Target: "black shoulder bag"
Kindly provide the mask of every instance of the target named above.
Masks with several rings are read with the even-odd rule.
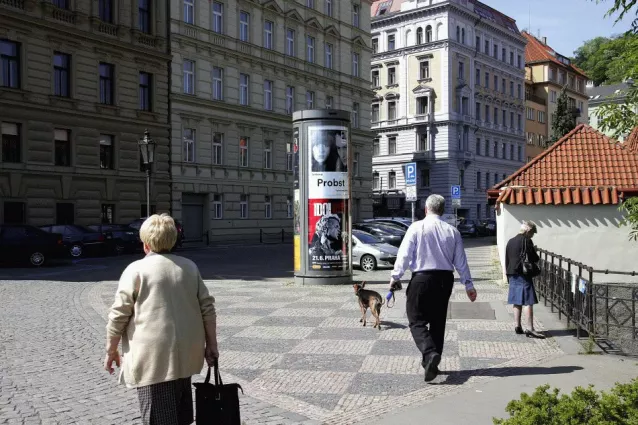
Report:
[[[240,385],[235,383],[224,385],[220,376],[218,363],[216,359],[213,367],[215,384],[210,384],[211,367],[208,367],[208,371],[204,382],[196,383],[192,384],[196,387],[196,425],[241,425],[240,414],[240,407],[238,395],[238,389],[243,393],[243,390]]]
[[[526,237],[523,242],[523,249],[521,255],[521,269],[524,276],[530,277],[534,277],[538,276],[541,272],[540,267],[535,263],[529,261],[527,251],[527,247],[528,241]]]

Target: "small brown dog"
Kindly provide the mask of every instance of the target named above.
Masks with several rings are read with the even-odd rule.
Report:
[[[359,300],[359,304],[362,314],[362,318],[360,321],[366,327],[366,321],[367,309],[370,308],[372,314],[375,319],[375,323],[373,328],[377,327],[380,331],[380,317],[381,307],[384,303],[383,297],[376,291],[364,289],[366,281],[360,284],[356,282],[353,286],[355,293]]]

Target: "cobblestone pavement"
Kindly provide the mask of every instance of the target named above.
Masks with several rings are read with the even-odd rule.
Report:
[[[443,372],[432,385],[425,384],[417,350],[411,338],[404,309],[404,291],[398,294],[395,309],[382,309],[382,330],[361,326],[357,302],[351,287],[298,287],[289,280],[207,280],[207,284],[216,298],[219,315],[220,365],[224,382],[239,382],[246,395],[240,396],[244,424],[354,424],[401,407],[416,404],[506,375],[516,374],[516,368],[530,365],[562,353],[553,339],[534,340],[515,335],[512,328],[511,311],[505,304],[506,290],[493,282],[493,246],[476,243],[467,245],[469,261],[480,294],[476,304],[468,303],[461,285],[456,284],[452,298],[443,359],[440,368]],[[93,281],[89,271],[86,276],[76,276],[74,281],[0,281],[0,424],[137,424],[139,415],[135,391],[116,385],[115,378],[102,371],[105,317],[116,287],[116,281]],[[357,274],[369,282],[369,287],[385,294],[389,271]]]

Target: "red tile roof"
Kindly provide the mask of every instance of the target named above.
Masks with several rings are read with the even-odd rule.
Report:
[[[624,145],[627,149],[633,152],[638,153],[638,127],[635,127],[626,140],[625,139]]]
[[[574,65],[567,65],[559,61],[556,57],[556,52],[551,47],[544,44],[534,36],[523,30],[522,35],[526,38],[528,42],[525,49],[525,57],[526,63],[551,62],[563,68],[568,69],[579,74],[584,77],[588,78],[584,71]]]
[[[571,204],[595,205],[600,204],[618,204],[620,196],[638,195],[638,152],[632,152],[619,143],[585,124],[581,124],[544,152],[506,179],[488,191],[488,197],[498,203],[531,205],[548,204],[554,205]]]

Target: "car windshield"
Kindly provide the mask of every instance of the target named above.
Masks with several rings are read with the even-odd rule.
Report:
[[[397,227],[391,225],[383,224],[377,224],[378,228],[389,233],[397,235],[397,234],[400,235],[405,233],[405,231]]]
[[[382,241],[374,236],[367,233],[361,232],[353,231],[353,234],[361,243],[366,244],[377,244],[382,243]]]

